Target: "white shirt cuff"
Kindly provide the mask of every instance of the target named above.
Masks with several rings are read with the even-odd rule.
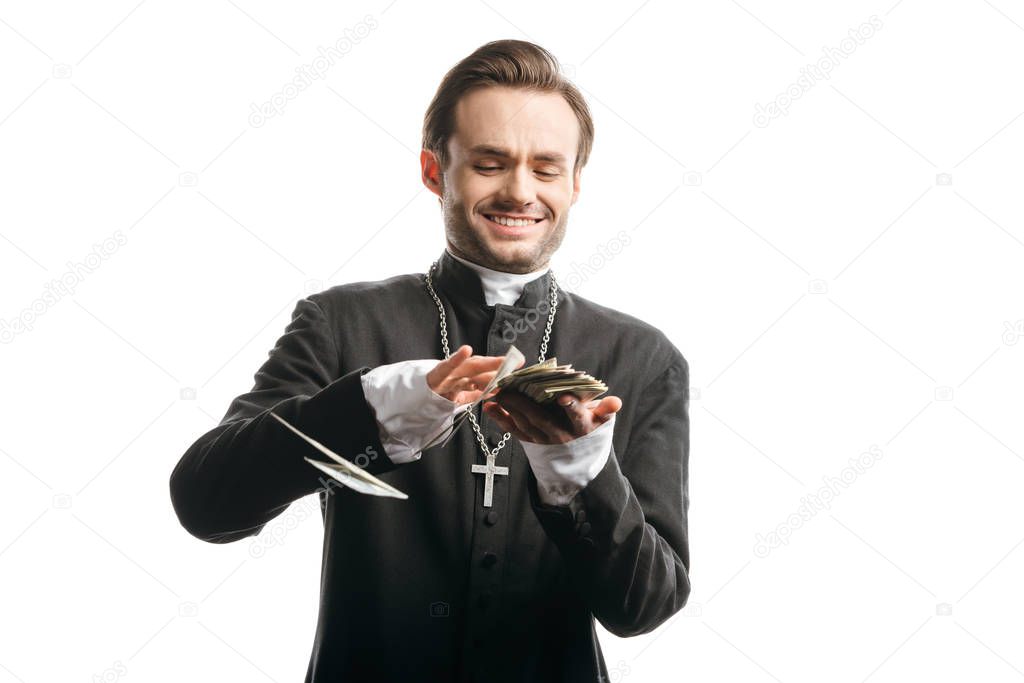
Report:
[[[609,419],[588,433],[567,442],[558,444],[542,444],[520,441],[537,481],[539,497],[544,504],[561,506],[568,505],[575,495],[600,473],[611,453],[615,414],[614,412]]]
[[[402,361],[377,367],[362,375],[361,380],[365,396],[377,422],[382,444],[388,457],[397,465],[419,460],[423,445],[450,423],[452,416],[461,406],[434,392],[427,383],[426,376],[440,361],[432,359]]]

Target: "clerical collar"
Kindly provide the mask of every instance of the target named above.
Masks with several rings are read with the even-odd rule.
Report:
[[[450,294],[468,299],[475,304],[490,306],[501,304],[527,308],[535,307],[549,298],[549,266],[533,272],[521,274],[499,271],[488,268],[454,255],[446,247],[438,261],[436,277],[437,283]]]
[[[446,249],[446,251],[451,257],[475,271],[479,276],[487,305],[492,306],[496,303],[512,305],[517,301],[526,283],[543,275],[548,271],[549,266],[533,272],[520,274],[494,270],[460,257]]]

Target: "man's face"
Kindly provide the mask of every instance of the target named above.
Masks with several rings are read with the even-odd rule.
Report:
[[[421,154],[423,183],[440,197],[447,242],[452,253],[491,269],[523,274],[545,267],[564,237],[570,206],[577,201],[581,173],[573,171],[579,136],[578,121],[570,106],[559,93],[539,93],[504,87],[481,87],[461,97],[455,108],[455,130],[449,141],[449,168],[442,174],[434,154],[425,150]],[[527,225],[504,225],[492,219],[500,216],[528,217]]]

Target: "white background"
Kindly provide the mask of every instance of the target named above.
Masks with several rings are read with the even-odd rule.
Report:
[[[691,373],[691,595],[688,607],[651,634],[623,640],[601,633],[613,681],[1017,681],[1024,677],[1021,576],[1024,571],[1022,372],[1024,365],[1024,209],[1022,205],[1024,10],[1015,2],[754,3],[615,2],[304,3],[127,1],[119,3],[0,3],[0,409],[0,681],[302,680],[316,620],[322,529],[314,496],[297,502],[258,537],[223,546],[201,543],[179,527],[169,501],[167,476],[189,444],[217,424],[231,398],[246,391],[300,297],[336,284],[423,271],[444,247],[438,204],[418,179],[422,115],[445,70],[488,39],[531,39],[557,54],[592,106],[597,137],[566,239],[552,264],[557,275],[587,271],[572,290],[659,326],[689,359]],[[325,47],[374,23],[315,83],[258,126],[250,122],[251,106],[268,101]],[[755,122],[755,111],[794,86],[786,114]],[[582,269],[622,232],[630,244],[590,272]],[[802,500],[830,486],[830,506],[799,518]],[[798,80],[831,49],[830,77]],[[43,296],[62,277],[73,287],[49,302]],[[849,37],[873,17],[878,28],[857,43]],[[757,545],[778,529],[788,532],[785,545]],[[867,466],[834,483],[865,452]]]

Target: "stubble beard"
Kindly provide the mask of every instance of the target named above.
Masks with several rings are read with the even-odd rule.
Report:
[[[469,222],[469,216],[463,204],[452,201],[450,196],[446,191],[442,198],[442,211],[447,241],[456,255],[493,270],[519,274],[533,272],[545,266],[563,241],[567,228],[568,212],[563,214],[553,229],[537,241],[531,242],[529,250],[515,249],[511,258],[506,259],[492,250],[487,241]]]

